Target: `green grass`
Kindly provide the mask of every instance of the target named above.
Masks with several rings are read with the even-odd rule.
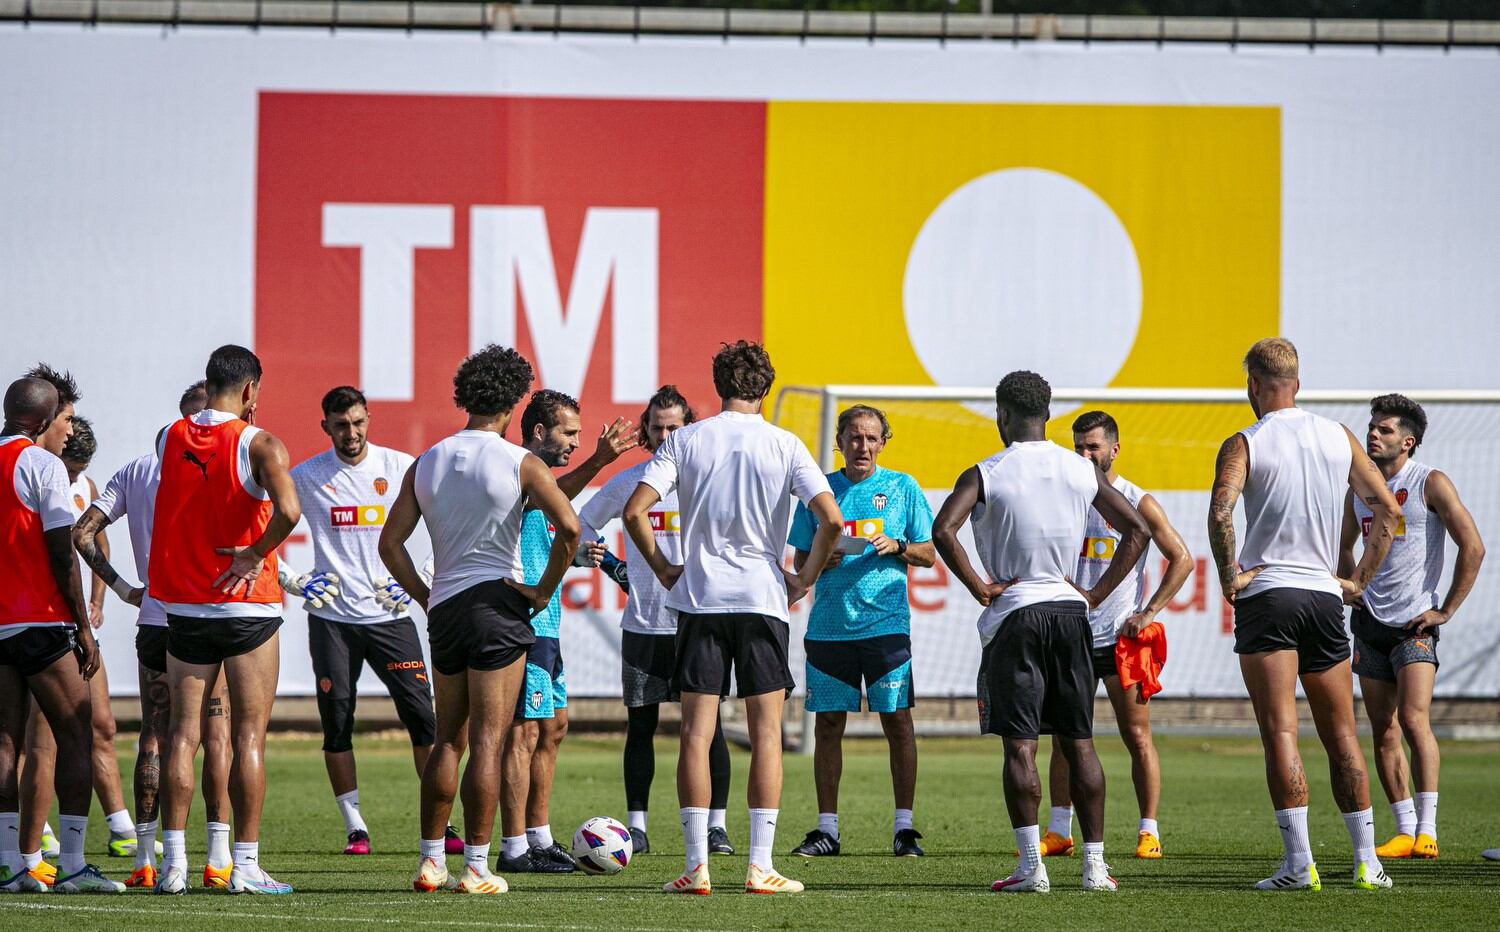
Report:
[[[670,898],[655,891],[682,867],[673,784],[674,747],[662,740],[653,800],[652,849],[615,877],[517,877],[508,896],[476,899],[408,892],[415,859],[417,791],[408,748],[396,740],[361,738],[357,745],[364,809],[378,854],[367,858],[342,858],[342,831],[315,740],[275,737],[268,752],[270,774],[262,857],[269,870],[298,889],[292,897],[253,899],[194,891],[187,898],[156,898],[134,890],[118,898],[0,897],[0,922],[8,929],[120,929],[169,922],[173,928],[260,929],[274,926],[589,929],[606,930],[862,927],[879,930],[988,927],[1017,923],[1060,929],[1319,928],[1493,928],[1500,920],[1500,864],[1481,861],[1479,849],[1500,844],[1500,744],[1445,742],[1441,818],[1442,860],[1387,863],[1397,889],[1384,895],[1349,889],[1350,850],[1347,835],[1327,789],[1326,766],[1315,744],[1303,746],[1314,791],[1310,827],[1325,886],[1323,893],[1256,894],[1248,886],[1272,870],[1281,853],[1264,786],[1259,746],[1254,740],[1158,738],[1165,773],[1161,819],[1167,857],[1154,863],[1132,859],[1135,819],[1127,759],[1115,740],[1100,741],[1109,783],[1107,854],[1122,888],[1116,896],[1081,893],[1079,859],[1051,859],[1052,895],[1007,897],[988,893],[989,883],[1013,867],[1012,838],[1000,793],[998,743],[977,738],[923,740],[916,816],[929,856],[898,860],[889,855],[890,796],[883,742],[856,741],[847,746],[842,797],[844,855],[806,863],[785,853],[816,823],[809,760],[790,756],[777,847],[779,868],[808,884],[807,894],[780,899],[742,895],[745,857],[715,858],[712,865],[720,891],[708,898]],[[565,837],[588,815],[624,816],[618,740],[570,738],[562,750],[553,816],[554,832]],[[747,846],[742,793],[748,758],[737,750],[729,833],[742,854]],[[189,860],[200,873],[204,851],[201,806],[195,804],[189,831]],[[96,805],[89,850],[102,851],[106,831]],[[1382,840],[1393,827],[1377,788],[1377,829]],[[107,873],[123,880],[131,863],[99,857]],[[122,770],[128,778],[133,751],[121,741]]]

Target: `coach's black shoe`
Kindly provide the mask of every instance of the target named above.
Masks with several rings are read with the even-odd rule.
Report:
[[[628,829],[632,842],[632,854],[641,854],[649,852],[650,848],[648,838],[645,831],[634,827]]]
[[[533,850],[540,850],[552,863],[566,866],[569,872],[577,867],[576,862],[567,850],[555,841],[550,846]]]
[[[837,838],[821,830],[815,830],[808,833],[803,843],[793,849],[791,853],[805,857],[835,856],[840,853],[840,842]]]
[[[924,837],[913,829],[903,829],[895,833],[893,844],[893,852],[895,857],[923,857],[926,853],[917,843],[917,839]]]
[[[575,870],[575,866],[571,860],[566,864],[556,863],[544,848],[533,846],[524,853],[515,857],[497,856],[496,863],[496,872],[507,873],[568,873]]]
[[[729,840],[726,828],[722,826],[711,826],[708,831],[708,851],[714,854],[731,855],[735,854],[735,850]]]

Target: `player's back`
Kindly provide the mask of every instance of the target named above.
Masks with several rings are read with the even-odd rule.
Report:
[[[991,602],[979,620],[980,634],[987,641],[1009,613],[1028,605],[1054,601],[1085,601],[1068,581],[1075,571],[1080,543],[1085,535],[1089,509],[1098,491],[1097,468],[1086,459],[1048,440],[1017,442],[977,466],[982,489],[972,515],[975,546],[990,577],[998,582],[1020,579]]]
[[[524,580],[519,544],[524,505],[519,469],[528,452],[492,431],[464,430],[439,442],[420,457],[414,466],[414,490],[432,541],[435,572],[428,609],[477,583],[503,578]]]
[[[1238,561],[1243,568],[1265,567],[1240,594],[1245,598],[1273,588],[1294,588],[1338,594],[1340,590],[1335,574],[1339,550],[1339,538],[1352,454],[1346,430],[1338,423],[1294,407],[1272,411],[1241,432],[1248,446],[1249,466],[1243,493],[1247,528]]]
[[[810,498],[828,485],[804,446],[793,434],[767,423],[760,415],[726,411],[673,432],[657,455],[675,463],[676,487],[682,524],[683,580],[668,593],[667,605],[688,612],[756,612],[783,619],[787,617],[786,591],[780,565],[791,516],[791,496]]]

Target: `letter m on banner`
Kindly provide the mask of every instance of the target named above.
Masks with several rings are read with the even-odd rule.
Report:
[[[608,298],[613,297],[612,401],[621,404],[646,402],[658,385],[658,211],[654,209],[588,208],[565,304],[560,293],[544,210],[534,206],[474,206],[470,215],[470,349],[476,350],[490,343],[512,346],[517,344],[518,296],[524,309],[542,385],[575,397],[581,396],[595,341]]]

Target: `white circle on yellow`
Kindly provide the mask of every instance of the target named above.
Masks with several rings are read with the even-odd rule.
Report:
[[[674,513],[671,517],[671,528],[674,530],[680,530],[681,522],[681,518],[680,513]]]
[[[365,510],[365,520],[369,523],[374,523],[379,521],[380,517],[380,509],[376,507],[367,507]]]
[[[1096,540],[1094,543],[1094,550],[1096,555],[1103,556],[1106,554],[1108,548],[1106,542],[1102,540]]]
[[[992,386],[1008,371],[1027,368],[1042,373],[1054,387],[1099,387],[1108,385],[1131,351],[1140,320],[1142,288],[1139,265],[1131,239],[1113,210],[1095,192],[1068,176],[1041,169],[1017,167],[981,175],[953,191],[928,216],[909,251],[903,286],[904,316],[911,344],[934,384],[956,386]]]
[[[877,525],[872,521],[865,521],[861,526],[861,530],[862,536],[866,536],[876,533]]]

